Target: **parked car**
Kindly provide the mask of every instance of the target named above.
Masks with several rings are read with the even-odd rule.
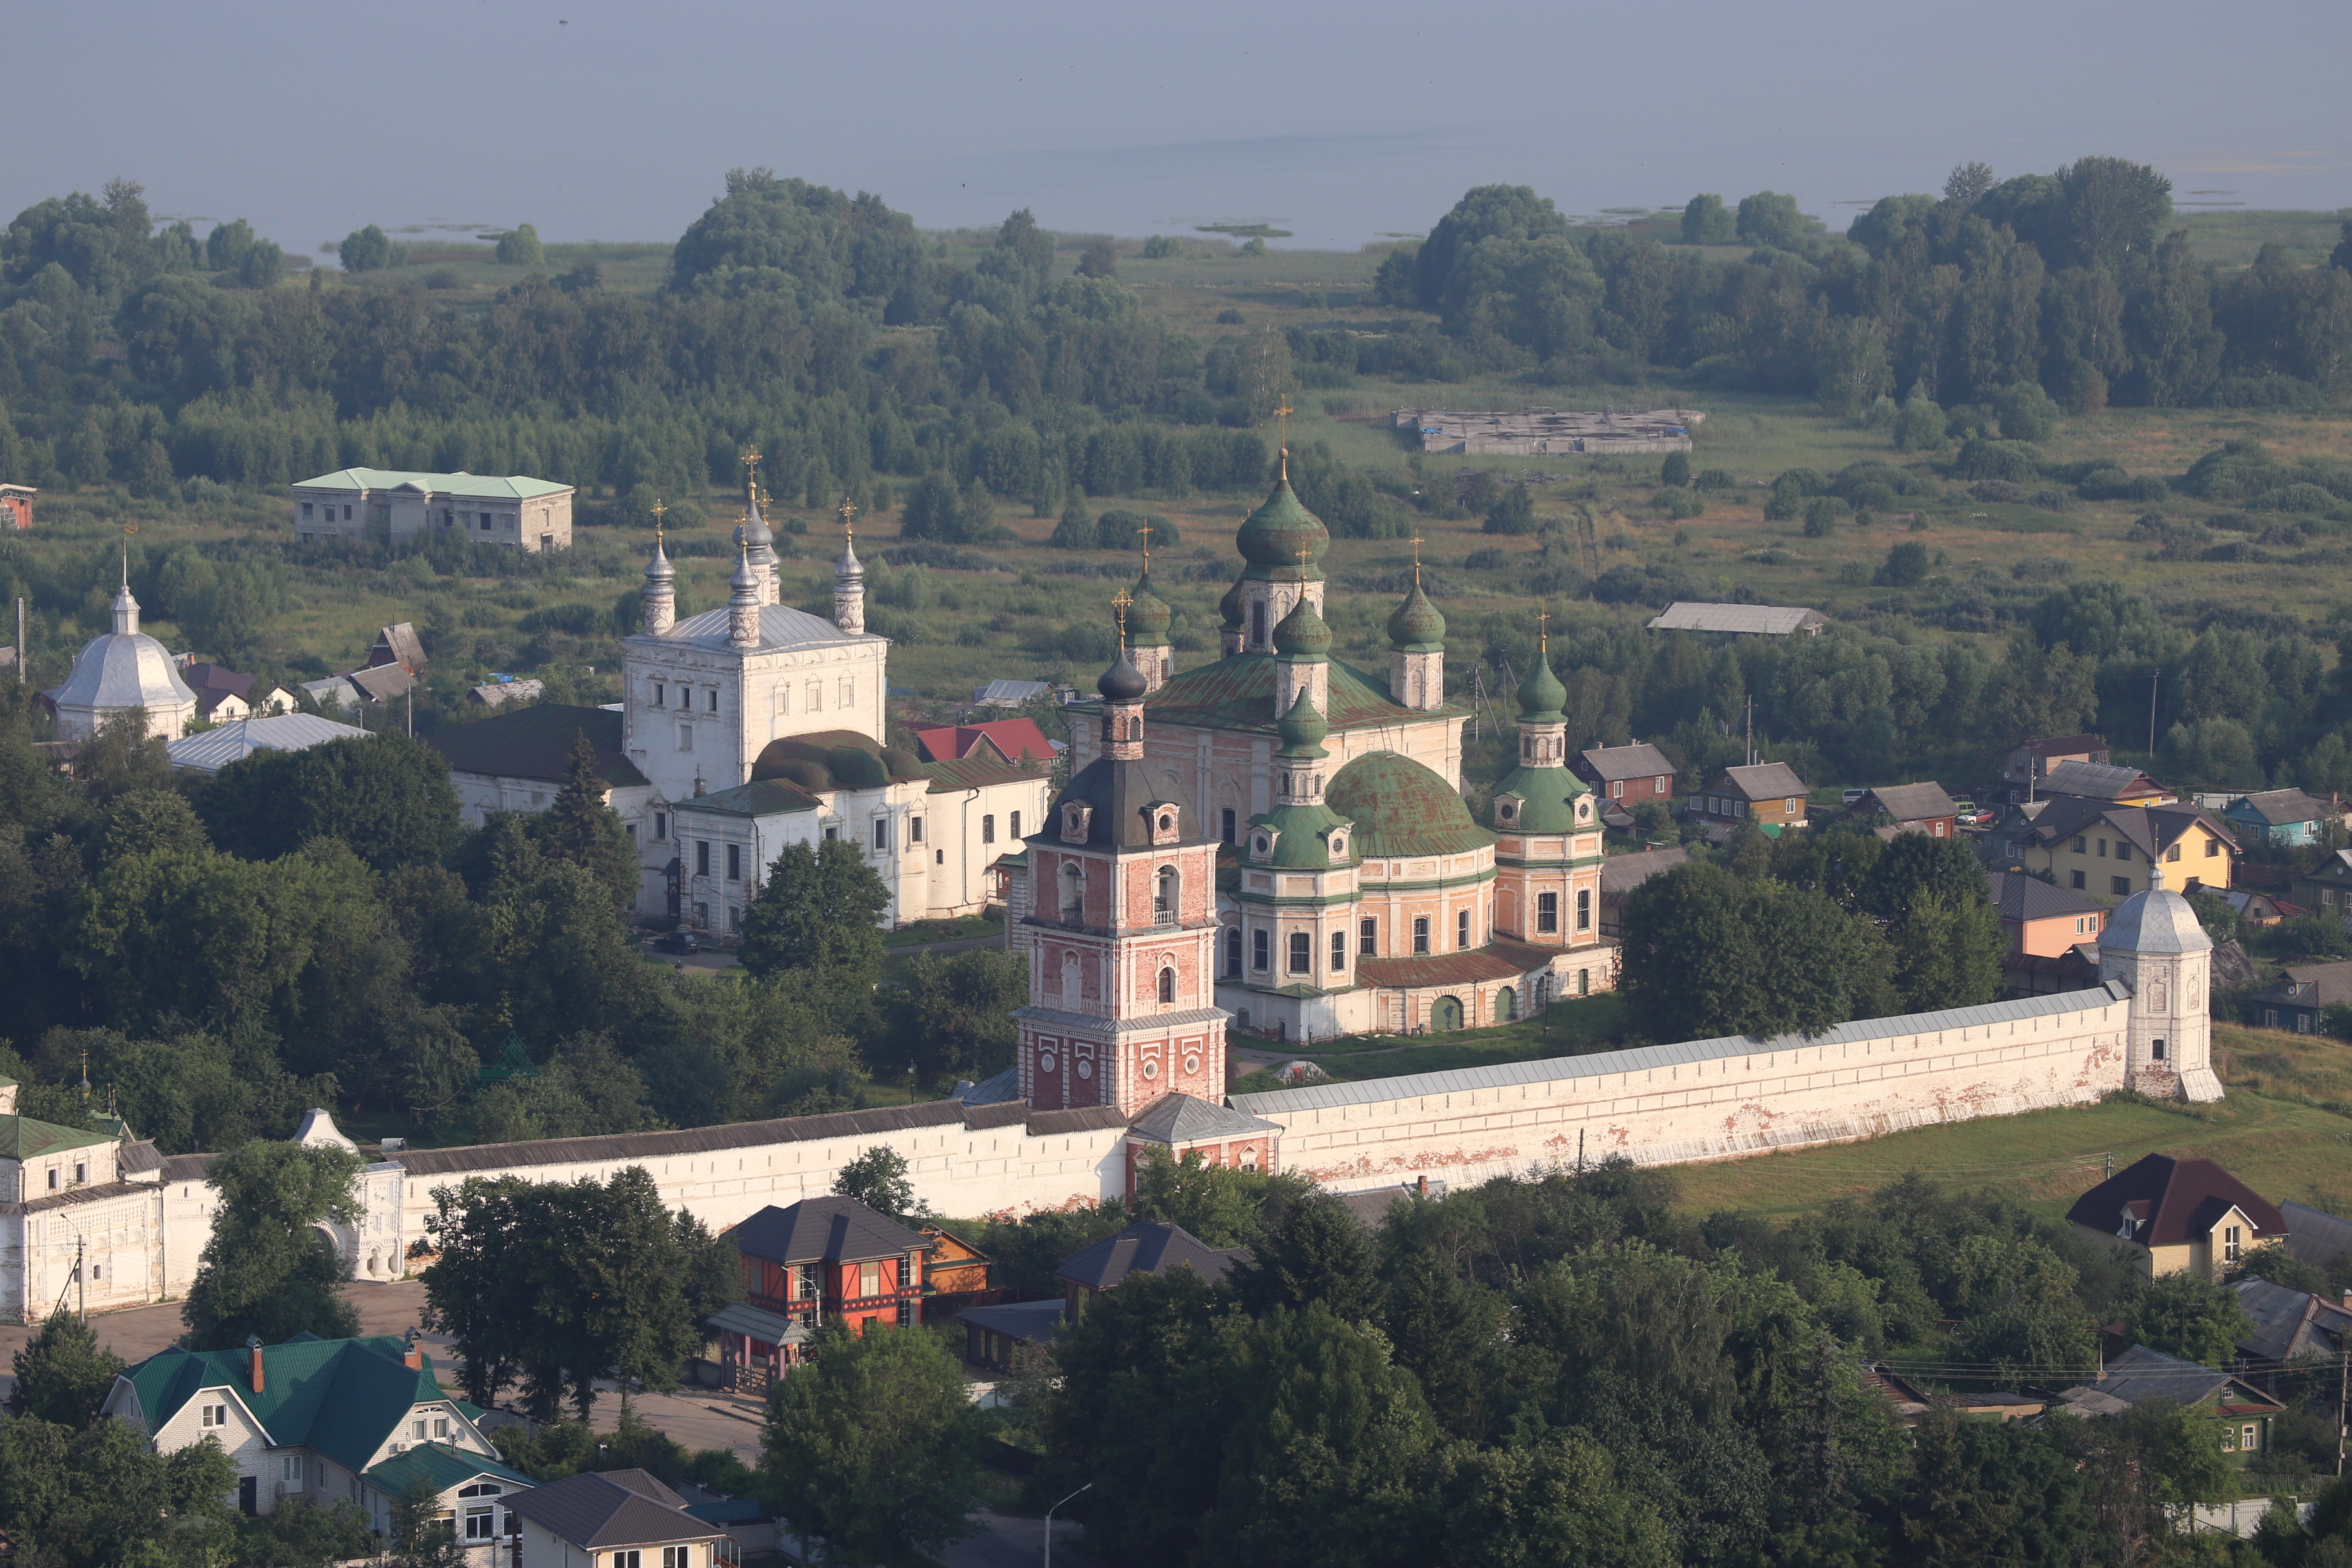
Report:
[[[1850,806],[1868,793],[1866,789],[1859,787],[1851,787],[1842,790],[1841,801],[1842,805]]]
[[[1967,827],[1983,827],[1992,826],[1997,819],[1997,813],[1990,808],[1973,807],[1958,813],[1956,819],[1959,826]]]
[[[702,944],[691,931],[682,927],[653,939],[649,944],[654,951],[667,953],[691,955],[703,952]]]

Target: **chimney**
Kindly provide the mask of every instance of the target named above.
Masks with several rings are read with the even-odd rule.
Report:
[[[421,1345],[421,1335],[417,1328],[413,1326],[405,1334],[404,1362],[409,1369],[421,1371],[423,1355]]]
[[[1428,1182],[1425,1173],[1417,1178],[1416,1186],[1417,1194],[1422,1197],[1426,1197],[1428,1194]]]
[[[263,1392],[265,1379],[263,1348],[262,1342],[257,1335],[249,1335],[246,1342],[249,1354],[249,1381],[252,1391],[257,1394]]]

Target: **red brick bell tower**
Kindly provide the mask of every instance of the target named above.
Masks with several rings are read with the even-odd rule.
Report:
[[[1167,1093],[1180,1092],[1221,1105],[1225,1093],[1225,1012],[1215,1005],[1213,992],[1216,841],[1205,836],[1183,784],[1145,754],[1143,701],[1148,683],[1123,649],[1097,684],[1103,700],[1100,755],[1075,775],[1054,804],[1041,832],[1026,839],[1031,881],[1029,1005],[1017,1010],[1021,1096],[1035,1110],[1108,1106],[1130,1116]]]

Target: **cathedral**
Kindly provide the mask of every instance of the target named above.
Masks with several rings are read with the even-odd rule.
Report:
[[[1464,733],[1471,714],[1444,699],[1444,620],[1418,584],[1386,622],[1391,649],[1385,681],[1333,659],[1320,567],[1330,535],[1289,487],[1285,472],[1237,533],[1244,571],[1223,599],[1221,658],[1176,674],[1167,635],[1172,616],[1145,571],[1126,601],[1119,658],[1098,682],[1099,702],[1074,709],[1072,780],[1008,867],[1013,943],[1030,964],[1030,1004],[1020,1011],[1020,1097],[1036,1109],[1106,1106],[1131,1113],[1170,1090],[1213,1100],[1223,1094],[1225,1028],[1292,1042],[1367,1031],[1439,1031],[1510,1022],[1563,994],[1586,994],[1615,984],[1615,950],[1598,935],[1601,824],[1588,786],[1567,769],[1563,689],[1542,655],[1519,691],[1516,763],[1495,783],[1488,823],[1476,821],[1462,796]]]

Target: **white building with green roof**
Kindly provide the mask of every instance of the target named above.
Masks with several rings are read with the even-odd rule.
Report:
[[[537,552],[568,549],[572,542],[573,487],[526,476],[483,476],[391,470],[354,467],[301,481],[292,487],[293,522],[301,542],[338,538],[380,538],[397,542],[431,534]]]

